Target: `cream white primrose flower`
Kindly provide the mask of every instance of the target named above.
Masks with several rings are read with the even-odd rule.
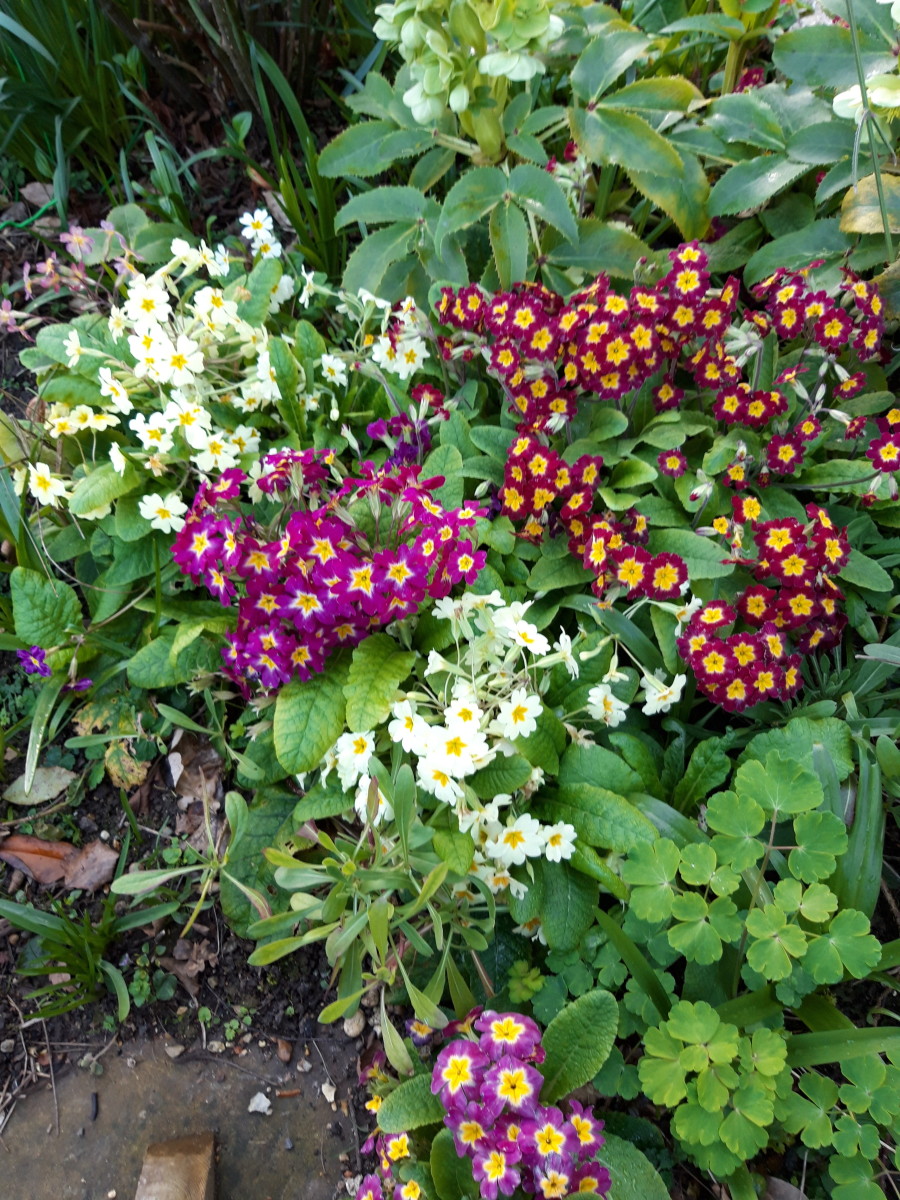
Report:
[[[484,736],[475,728],[468,727],[457,723],[450,727],[439,725],[429,727],[427,758],[441,767],[444,771],[455,779],[461,779],[473,773],[489,753],[490,749]]]
[[[114,342],[118,341],[120,337],[127,333],[129,328],[128,322],[122,309],[116,306],[112,306],[108,320],[108,329],[112,336]]]
[[[480,845],[489,838],[496,837],[504,827],[500,810],[512,803],[511,794],[498,794],[481,807],[471,808],[464,799],[457,802],[455,811],[461,832],[471,832],[476,845]]]
[[[211,261],[207,268],[210,277],[215,278],[227,277],[230,267],[231,260],[228,249],[224,243],[219,243],[215,248],[213,252]]]
[[[417,336],[409,338],[403,338],[398,342],[395,362],[392,368],[401,380],[409,379],[424,363],[428,357],[428,350],[425,341]]]
[[[553,644],[554,651],[558,654],[563,665],[571,678],[575,679],[579,677],[579,665],[573,654],[571,637],[565,631],[561,631],[558,641]]]
[[[268,400],[277,401],[280,395],[276,374],[271,362],[271,358],[268,349],[264,349],[259,354],[256,366],[256,374],[261,392]]]
[[[303,308],[309,307],[315,293],[314,271],[301,267],[301,276],[303,280],[303,286],[298,295],[298,301]]]
[[[171,432],[180,431],[191,448],[195,450],[205,449],[209,437],[212,418],[209,412],[203,405],[193,402],[179,392],[170,400],[163,412],[163,419]]]
[[[246,211],[240,216],[241,233],[243,237],[252,242],[264,237],[272,236],[274,232],[273,220],[269,212],[263,208],[257,208],[252,212]]]
[[[155,331],[158,326],[166,324],[171,316],[171,303],[169,295],[165,288],[139,274],[129,285],[124,306],[124,314],[132,324],[136,332]]]
[[[463,788],[450,774],[442,761],[425,756],[420,758],[417,765],[417,779],[420,787],[425,791],[444,803],[455,804],[463,795]]]
[[[421,716],[419,716],[413,703],[408,700],[393,703],[391,710],[393,719],[388,723],[388,734],[392,741],[401,745],[402,749],[408,753],[414,753],[419,757],[427,752],[429,726]]]
[[[129,336],[128,341],[129,350],[137,361],[133,369],[135,378],[148,378],[153,381],[159,381],[159,357],[160,351],[159,340],[155,335],[156,329],[152,333],[147,331]]]
[[[645,675],[641,682],[641,686],[645,693],[645,702],[642,708],[642,712],[647,715],[653,715],[660,712],[668,712],[672,705],[680,700],[686,680],[686,674],[675,675],[671,684],[666,684],[654,676]]]
[[[395,374],[398,370],[398,353],[388,335],[377,337],[370,351],[372,360],[381,370]]]
[[[264,238],[252,242],[252,249],[254,253],[259,255],[263,259],[275,259],[280,258],[283,250],[282,244],[273,238]]]
[[[109,457],[112,465],[117,474],[123,475],[127,465],[127,461],[124,456],[118,444],[114,443],[110,446]]]
[[[576,836],[576,830],[572,825],[562,821],[550,826],[545,826],[542,831],[545,845],[544,856],[549,862],[558,862],[562,860],[571,858],[575,848]]]
[[[602,683],[593,687],[589,690],[587,708],[590,715],[610,728],[615,728],[625,720],[628,712],[628,705],[617,698],[612,692],[611,688],[608,684]]]
[[[271,315],[278,312],[282,304],[293,296],[295,288],[295,280],[290,274],[283,274],[276,285],[271,291],[268,309],[268,313]]]
[[[236,449],[230,442],[226,434],[219,430],[214,430],[206,436],[205,443],[200,452],[193,455],[192,460],[199,470],[204,473],[220,472],[236,465],[238,456]]]
[[[235,302],[226,298],[222,289],[210,286],[206,286],[198,291],[193,298],[191,305],[192,309],[208,329],[216,332],[225,330],[237,321],[237,306]]]
[[[145,449],[161,454],[167,454],[173,448],[173,440],[169,430],[169,425],[162,413],[153,413],[148,421],[144,413],[139,413],[129,421],[129,427],[134,430]]]
[[[369,816],[369,802],[370,794],[373,789],[373,781],[368,775],[364,774],[359,781],[354,802],[354,809],[360,821],[365,822]],[[392,821],[394,814],[393,809],[376,782],[374,786],[374,792],[377,803],[372,819],[372,824],[377,827],[385,820]]]
[[[112,407],[121,413],[126,414],[132,411],[133,405],[129,397],[127,390],[121,382],[115,379],[110,368],[104,367],[99,369],[100,390],[101,396],[108,400]]]
[[[63,436],[72,436],[78,431],[70,411],[63,405],[53,407],[65,411],[60,411],[52,416],[48,414],[46,419],[47,431],[51,438],[57,439]]]
[[[161,383],[182,387],[187,386],[194,382],[195,376],[203,372],[204,364],[202,351],[197,343],[183,334],[179,334],[174,343],[169,338],[161,337],[156,340],[155,347],[157,358],[157,377]]]
[[[529,695],[524,688],[515,688],[507,700],[501,702],[498,713],[491,725],[491,731],[511,740],[521,736],[529,736],[537,729],[537,717],[543,712],[540,698],[535,695]]]
[[[258,452],[260,442],[259,431],[247,425],[240,425],[228,434],[228,440],[239,455],[254,454]]]
[[[85,406],[79,406],[73,413],[73,418],[77,416],[77,420],[80,427],[96,431],[101,431],[119,424],[119,417],[115,414],[104,412],[98,412]],[[82,413],[83,408],[86,412]]]
[[[64,341],[63,346],[64,350],[68,357],[67,364],[69,368],[74,368],[78,363],[84,351],[80,343],[79,335],[77,330],[71,329]]]
[[[544,849],[544,841],[540,824],[537,819],[526,813],[518,816],[497,834],[485,843],[484,852],[492,858],[507,867],[523,864],[527,857],[535,857],[541,855]]]
[[[141,498],[139,502],[139,514],[149,521],[152,528],[167,533],[180,530],[184,525],[184,514],[187,510],[187,506],[183,502],[177,492],[173,492],[164,497],[159,494],[150,494]]]
[[[320,359],[321,372],[326,382],[334,386],[342,387],[347,385],[347,371],[346,364],[336,356],[326,353]]]
[[[540,944],[546,946],[547,943],[542,924],[539,918],[535,917],[518,926],[514,927],[513,932],[536,941]]]
[[[374,754],[374,732],[348,733],[340,735],[335,745],[337,756],[337,768],[339,779],[345,791],[355,784],[361,776],[367,773],[369,758]]]
[[[29,464],[28,471],[28,488],[31,494],[41,503],[55,507],[59,507],[59,500],[67,495],[65,482],[60,478],[53,475],[45,464]]]
[[[445,720],[449,729],[458,724],[468,730],[478,730],[484,714],[479,706],[471,701],[468,697],[454,698],[445,713]]]

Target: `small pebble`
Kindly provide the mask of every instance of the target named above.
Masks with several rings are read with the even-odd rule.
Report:
[[[9,1039],[6,1039],[0,1042],[0,1053],[9,1054],[13,1052],[17,1043],[13,1037]]]
[[[185,1050],[185,1046],[178,1044],[165,1045],[165,1052],[168,1057],[174,1059],[179,1057]]]
[[[292,1151],[294,1147],[292,1140],[288,1136],[284,1140],[284,1151]]]
[[[81,1127],[77,1129],[76,1134],[77,1137],[81,1138],[85,1136],[85,1127]]]
[[[106,830],[102,830],[99,835],[100,839],[103,841],[109,841],[110,837],[110,833]],[[111,1193],[111,1195],[115,1196],[115,1193]]]
[[[343,1029],[346,1036],[353,1038],[357,1037],[364,1031],[366,1024],[366,1020],[364,1014],[358,1010],[353,1016],[346,1018],[343,1022]]]

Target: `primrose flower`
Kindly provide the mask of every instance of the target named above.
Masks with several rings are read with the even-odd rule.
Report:
[[[587,708],[590,716],[603,723],[610,728],[615,728],[626,719],[628,704],[618,699],[613,693],[609,684],[601,683],[589,689]]]
[[[538,1098],[543,1081],[541,1074],[535,1067],[511,1055],[505,1055],[486,1072],[481,1091],[485,1102],[507,1107],[519,1117],[532,1117],[538,1108]]]
[[[477,1152],[473,1158],[472,1173],[479,1186],[483,1200],[495,1200],[499,1192],[510,1197],[517,1188],[521,1178],[520,1172],[515,1165],[521,1157],[521,1152],[515,1147],[506,1143],[503,1149],[496,1148]]]
[[[542,703],[538,696],[528,694],[524,688],[515,688],[507,701],[500,703],[498,714],[491,726],[491,731],[511,740],[521,736],[528,737],[537,729],[537,717],[542,713]]]
[[[370,757],[375,753],[374,732],[363,733],[345,733],[338,738],[335,747],[337,755],[337,769],[342,786],[346,792],[366,771]]]
[[[357,1190],[355,1200],[384,1200],[381,1184],[377,1176],[371,1174],[363,1177]]]
[[[513,1055],[522,1059],[529,1059],[541,1040],[541,1032],[536,1023],[529,1017],[516,1013],[499,1013],[493,1010],[485,1010],[475,1022],[474,1028],[482,1034],[478,1044],[493,1061],[498,1061],[506,1055]]]
[[[187,507],[181,499],[177,492],[173,492],[164,497],[158,494],[153,494],[142,497],[139,503],[139,509],[140,515],[149,521],[152,528],[167,533],[180,530],[184,525],[184,515],[187,511]]]
[[[241,235],[251,242],[255,242],[274,234],[273,220],[269,212],[263,208],[258,208],[252,212],[247,211],[240,216]]]
[[[645,702],[641,711],[646,715],[654,715],[660,712],[668,712],[672,705],[680,699],[686,680],[686,675],[682,674],[675,676],[671,684],[666,685],[659,679],[654,676],[645,675],[641,682],[641,686],[645,692]]]
[[[553,825],[544,827],[543,834],[545,841],[544,857],[552,863],[571,858],[575,848],[576,832],[572,825],[565,822],[558,822]]]
[[[432,1075],[431,1092],[440,1096],[443,1106],[449,1110],[463,1108],[468,1101],[478,1099],[488,1062],[487,1056],[477,1045],[466,1039],[457,1039],[444,1046],[438,1055]]]
[[[49,467],[41,463],[28,465],[28,487],[31,494],[41,503],[56,507],[60,498],[66,497],[66,486],[64,481],[50,472]]]
[[[543,841],[540,823],[529,814],[522,814],[510,822],[485,844],[485,852],[505,867],[524,864],[526,857],[534,857],[542,853]]]
[[[110,404],[120,413],[126,414],[132,411],[133,406],[126,389],[120,382],[113,377],[110,368],[104,367],[99,369],[100,390],[101,396],[109,400]]]
[[[347,368],[343,360],[333,354],[323,353],[320,362],[321,369],[326,382],[339,387],[347,386]]]
[[[123,475],[127,465],[127,461],[118,444],[114,443],[110,446],[109,457],[111,462],[117,474]]]
[[[67,364],[70,368],[76,367],[83,352],[77,329],[72,329],[64,340],[63,348],[68,357]]]
[[[52,672],[45,660],[45,652],[40,646],[33,646],[26,650],[18,650],[16,654],[26,675],[36,674],[43,677],[50,677]]]
[[[129,285],[123,312],[138,334],[148,332],[155,335],[159,326],[168,322],[171,312],[170,298],[165,288],[139,275]]]

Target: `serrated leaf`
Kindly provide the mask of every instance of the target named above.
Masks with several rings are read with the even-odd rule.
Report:
[[[352,197],[339,211],[335,220],[335,230],[357,222],[368,225],[373,225],[406,221],[415,221],[422,216],[427,206],[434,204],[418,188],[406,186],[384,186],[375,188]]]
[[[575,949],[591,925],[598,897],[598,887],[595,881],[582,873],[574,870],[565,862],[551,864],[535,863],[535,874],[540,873],[543,882],[541,904],[539,910],[542,930],[550,949],[565,952]]]
[[[417,222],[405,220],[394,223],[365,237],[354,250],[347,261],[342,280],[344,289],[355,294],[363,287],[377,295],[380,291],[383,279],[389,267],[407,254],[411,239],[418,229]]]
[[[463,175],[451,188],[444,201],[435,229],[434,239],[436,252],[440,255],[444,240],[450,234],[471,225],[483,217],[505,198],[508,190],[508,180],[506,175],[496,167],[476,167]]]
[[[344,730],[345,702],[343,689],[350,664],[345,659],[331,659],[324,672],[314,675],[307,681],[294,681],[282,688],[276,701],[273,732],[276,755],[284,768],[291,773],[299,774],[314,769]]]
[[[354,175],[365,178],[380,174],[398,160],[421,154],[433,146],[432,132],[427,129],[399,129],[392,123],[381,119],[352,125],[340,133],[318,154],[318,173],[327,178],[340,178]]]
[[[645,169],[640,156],[623,166],[634,187],[671,218],[684,238],[691,240],[702,237],[709,228],[708,200],[710,192],[709,182],[698,157],[687,150],[680,151],[681,168],[660,174]]]
[[[500,755],[491,763],[468,777],[466,782],[480,799],[489,800],[499,794],[511,794],[525,785],[531,777],[532,766],[522,755],[514,754],[509,756]]]
[[[563,820],[573,825],[579,837],[589,845],[624,853],[641,842],[650,841],[657,835],[652,823],[622,796],[598,786],[579,784],[561,788],[553,798],[545,803],[544,810],[554,821]]]
[[[668,76],[664,78],[641,79],[627,85],[604,97],[603,106],[620,107],[631,110],[664,112],[675,111],[686,111],[693,102],[704,99],[702,93],[688,80],[680,76]]]
[[[858,82],[850,29],[829,25],[817,25],[789,31],[777,39],[771,56],[775,65],[790,81],[812,88],[823,87],[832,91],[849,88]],[[862,69],[865,76],[894,70],[897,64],[884,42],[863,34],[860,39],[861,47]]]
[[[515,167],[509,175],[509,188],[519,206],[535,215],[558,231],[570,242],[577,242],[578,234],[575,219],[565,194],[553,175],[537,166],[526,163]]]
[[[442,861],[446,863],[450,870],[459,876],[463,877],[469,872],[474,856],[475,846],[471,835],[467,832],[444,830],[438,830],[434,833],[432,844],[435,852]]]
[[[708,211],[711,216],[733,215],[748,210],[760,207],[810,170],[809,165],[792,161],[784,154],[773,154],[758,157],[731,167],[712,188],[708,204]]]
[[[613,84],[630,66],[647,52],[650,42],[644,34],[622,22],[608,22],[600,35],[588,44],[581,54],[571,72],[571,86],[575,96],[584,101],[593,101]]]
[[[715,788],[727,779],[732,765],[719,740],[711,738],[700,742],[694,749],[685,774],[676,786],[673,796],[674,806],[683,811],[700,802]]]
[[[580,996],[551,1021],[544,1033],[542,1041],[546,1056],[541,1068],[544,1079],[540,1102],[552,1104],[591,1081],[606,1060],[615,1040],[618,1023],[618,1009],[614,997],[605,990],[595,989]]]
[[[490,214],[489,235],[500,287],[508,291],[514,282],[524,280],[527,272],[529,236],[525,218],[521,210],[514,204],[507,202],[496,206]]]
[[[394,640],[388,634],[376,633],[367,638],[355,648],[343,692],[346,702],[346,724],[351,732],[367,732],[373,730],[388,717],[399,685],[412,669],[416,657],[414,653],[400,650]]]
[[[570,119],[573,136],[579,147],[590,162],[601,165],[616,164],[628,170],[636,163],[640,163],[641,175],[681,176],[684,169],[683,160],[673,145],[653,129],[651,125],[641,117],[612,107],[606,109],[602,104],[592,111],[578,109],[571,112]]]

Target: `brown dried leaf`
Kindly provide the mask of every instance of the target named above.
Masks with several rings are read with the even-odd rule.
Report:
[[[93,891],[110,881],[113,877],[119,855],[114,849],[102,841],[96,840],[87,844],[65,864],[65,883],[68,888]]]
[[[171,752],[169,758],[174,780],[173,787],[177,793],[188,800],[220,801],[222,796],[223,763],[221,758],[207,737],[184,731],[177,743],[177,755]]]
[[[59,882],[64,879],[66,872],[66,862],[71,856],[77,854],[76,848],[67,842],[54,842],[24,834],[13,834],[0,843],[0,859],[42,884],[47,885]]]
[[[200,987],[195,978],[196,973],[187,968],[185,964],[170,956],[162,956],[158,960],[162,968],[176,977],[188,993],[192,999],[196,998],[200,991]]]
[[[123,788],[127,791],[139,787],[147,777],[151,766],[150,762],[137,760],[130,752],[126,741],[117,741],[109,744],[103,757],[108,775],[114,787]]]

